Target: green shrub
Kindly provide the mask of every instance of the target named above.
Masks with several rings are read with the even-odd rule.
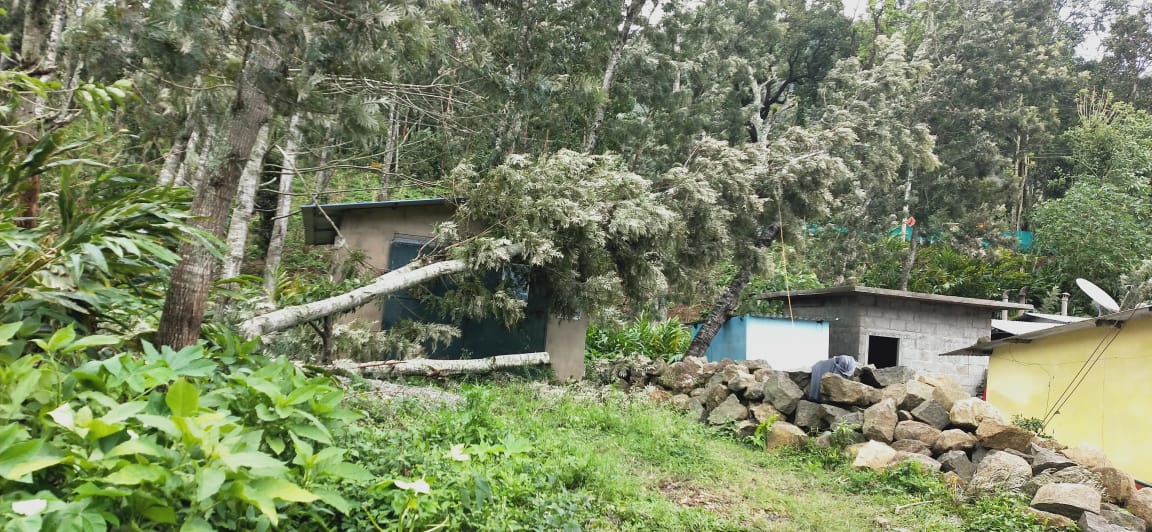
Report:
[[[1020,428],[1027,430],[1045,438],[1049,438],[1050,436],[1044,432],[1045,426],[1043,419],[1032,417],[1025,417],[1019,414],[1014,414],[1012,418],[1012,424]]]
[[[942,482],[937,474],[926,470],[918,463],[911,461],[905,461],[895,466],[880,472],[869,470],[848,470],[845,477],[847,489],[854,493],[864,493],[882,495],[913,495],[928,499],[947,501],[953,498],[952,491]]]
[[[682,358],[692,339],[692,331],[676,319],[656,321],[646,317],[628,324],[616,325],[591,325],[588,329],[586,339],[586,357],[593,360],[597,359],[642,356],[674,362]]]
[[[1046,525],[1040,522],[1034,517],[1021,511],[1029,504],[1028,498],[1020,494],[1006,493],[984,496],[965,506],[962,512],[963,522],[963,531],[968,532],[1043,532],[1052,529]],[[1068,530],[1077,530],[1075,526]]]
[[[369,480],[368,472],[344,460],[345,450],[332,446],[334,429],[355,419],[355,414],[340,405],[344,394],[327,379],[306,377],[290,360],[267,360],[252,353],[257,344],[232,341],[228,350],[195,345],[177,351],[145,345],[142,352],[117,354],[101,360],[86,360],[85,351],[118,345],[119,338],[108,336],[77,336],[70,325],[45,337],[24,338],[28,342],[11,342],[23,332],[20,322],[0,327],[0,500],[0,517],[12,530],[152,530],[269,529],[285,518],[322,521],[350,507],[334,488],[345,480]],[[63,362],[77,363],[75,370]]]

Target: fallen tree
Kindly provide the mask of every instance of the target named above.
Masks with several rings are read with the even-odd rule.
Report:
[[[363,363],[353,366],[366,377],[377,378],[386,378],[400,376],[433,376],[486,373],[502,369],[550,365],[550,355],[546,352],[501,355],[487,358],[461,360],[419,359],[384,361]]]
[[[346,293],[321,300],[284,308],[248,319],[240,324],[240,331],[249,340],[269,333],[278,332],[334,314],[354,309],[367,303],[374,298],[418,285],[441,276],[465,271],[470,268],[469,262],[458,259],[435,262],[427,265],[412,264],[389,272],[380,276],[370,283]]]

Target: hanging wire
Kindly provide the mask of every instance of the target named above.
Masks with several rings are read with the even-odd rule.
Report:
[[[1107,351],[1122,330],[1123,320],[1121,326],[1105,334],[1100,341],[1062,392],[1056,401],[1046,414],[1043,420],[1043,426],[1045,427],[1054,420],[1059,411],[1071,398],[1085,380],[1091,371]],[[1131,309],[1128,319],[1132,318],[1138,309]]]

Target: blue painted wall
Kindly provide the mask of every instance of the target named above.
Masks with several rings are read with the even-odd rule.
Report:
[[[727,358],[733,360],[766,360],[774,369],[785,370],[805,368],[828,357],[828,323],[823,321],[801,320],[756,316],[740,316],[729,319],[716,335],[705,355],[709,361],[714,362]]]

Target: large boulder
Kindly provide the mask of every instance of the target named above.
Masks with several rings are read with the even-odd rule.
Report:
[[[702,418],[705,410],[701,401],[697,398],[682,394],[672,396],[669,403],[676,409],[685,412],[691,418],[698,420]]]
[[[823,412],[822,416],[822,420],[830,429],[835,430],[842,425],[854,425],[858,427],[862,424],[863,420],[861,412],[841,408],[833,405],[823,404],[821,408]]]
[[[941,404],[947,412],[953,407],[955,403],[962,400],[971,398],[970,394],[962,388],[958,386],[937,386],[933,392],[933,400]]]
[[[1101,498],[1100,493],[1090,487],[1080,484],[1052,483],[1041,487],[1034,496],[1030,506],[1039,510],[1066,516],[1072,519],[1079,519],[1084,512],[1099,513],[1101,508]]]
[[[784,420],[786,417],[770,404],[766,403],[752,405],[749,409],[751,414],[757,422],[762,423],[767,422],[770,420]]]
[[[878,400],[879,392],[874,388],[862,383],[846,379],[835,373],[826,373],[821,380],[821,395],[827,402],[860,406],[869,406]]]
[[[811,382],[811,374],[810,370],[795,370],[786,372],[789,378],[802,390],[808,390]]]
[[[1152,526],[1152,488],[1145,488],[1136,491],[1129,499],[1125,509]]]
[[[916,378],[917,373],[910,368],[899,366],[881,368],[867,367],[863,368],[861,375],[861,382],[877,388],[885,388],[893,385],[905,383]]]
[[[747,394],[750,388],[757,390],[752,393],[758,393],[761,399],[763,391],[762,388],[753,376],[747,373],[739,373],[726,382],[730,391],[743,397],[751,399]]]
[[[1127,530],[1143,532],[1148,528],[1148,524],[1142,519],[1124,510],[1120,507],[1107,503],[1102,503],[1101,508],[1101,516],[1105,518],[1109,523],[1122,527]]]
[[[913,454],[919,454],[927,456],[931,456],[932,454],[931,447],[923,442],[915,439],[898,439],[889,444],[892,448],[898,451]]]
[[[702,399],[706,409],[710,411],[716,408],[730,396],[731,392],[723,382],[714,382],[706,387]]]
[[[955,402],[949,411],[951,423],[957,427],[970,431],[975,429],[986,419],[992,419],[1003,423],[1007,422],[997,408],[979,398],[969,397]]]
[[[864,443],[852,445],[848,449],[853,460],[852,465],[855,468],[864,468],[871,469],[875,471],[882,471],[888,467],[897,457],[898,453],[889,446],[883,443],[875,441],[869,441]]]
[[[779,371],[769,371],[766,375],[762,389],[764,400],[781,412],[789,416],[796,410],[797,404],[804,396],[804,392],[789,378],[787,373]]]
[[[947,452],[939,456],[937,459],[941,464],[941,470],[945,472],[954,472],[966,483],[970,482],[976,470],[976,466],[971,462],[966,453],[956,450]]]
[[[1078,464],[1091,469],[1094,468],[1107,467],[1112,465],[1102,450],[1090,444],[1082,443],[1076,446],[1064,449],[1062,453],[1067,457]]]
[[[935,388],[918,380],[911,380],[904,384],[904,390],[905,392],[903,400],[898,405],[899,409],[911,411],[925,401],[932,400]]]
[[[743,441],[754,436],[759,424],[755,421],[749,419],[745,419],[737,422],[733,430],[734,437],[739,441]]]
[[[862,432],[867,439],[889,443],[894,440],[895,427],[898,421],[897,417],[895,400],[891,398],[886,398],[865,410],[863,414]]]
[[[1111,523],[1104,516],[1089,512],[1083,512],[1077,522],[1079,532],[1131,532],[1131,529]]]
[[[686,357],[685,359],[672,364],[656,379],[658,385],[677,394],[687,393],[704,381],[702,374],[702,365],[697,363],[698,359],[691,357]]]
[[[1041,446],[1034,443],[1030,447],[1031,461],[1034,475],[1047,470],[1059,470],[1077,465],[1076,463],[1061,454]]]
[[[747,419],[748,415],[748,409],[740,402],[738,397],[734,395],[729,395],[726,399],[710,412],[708,416],[708,423],[715,425],[722,425]]]
[[[905,399],[907,393],[905,384],[894,384],[881,389],[880,390],[880,396],[879,400],[888,399],[892,399],[895,403],[898,410]]]
[[[767,450],[772,450],[789,447],[799,447],[803,445],[807,439],[807,435],[804,430],[792,424],[782,421],[778,421],[772,425],[767,437],[765,446]]]
[[[991,450],[980,460],[967,490],[969,494],[992,493],[998,491],[1016,491],[1032,477],[1031,466],[1024,459],[1006,452]]]
[[[928,424],[940,430],[944,429],[950,422],[948,410],[944,405],[934,400],[930,400],[923,402],[911,411],[913,418],[917,420]]]
[[[824,412],[820,404],[804,400],[799,400],[794,407],[795,413],[793,423],[800,427],[810,430],[819,430],[822,426],[822,419]]]
[[[1021,487],[1021,492],[1030,496],[1034,495],[1042,486],[1055,483],[1080,484],[1091,488],[1101,494],[1105,492],[1099,475],[1081,466],[1074,466],[1057,470],[1047,470],[1035,475]]]
[[[897,451],[897,456],[890,465],[889,468],[894,467],[904,462],[911,462],[917,464],[923,471],[940,472],[942,467],[941,463],[933,459],[929,456],[919,453],[912,453]]]
[[[1099,475],[1103,489],[1105,501],[1110,503],[1123,504],[1133,495],[1136,489],[1134,477],[1119,469],[1114,467],[1102,467],[1091,470],[1095,473]]]
[[[954,388],[962,388],[958,381],[947,375],[942,375],[922,374],[917,377],[918,381],[926,384],[935,388],[947,387]]]
[[[1072,527],[1076,525],[1076,521],[1067,517],[1057,514],[1046,512],[1029,507],[1025,507],[1022,512],[1035,518],[1040,524],[1045,525],[1047,530],[1058,530]]]
[[[1021,452],[1029,450],[1034,434],[1026,430],[1009,424],[1005,424],[993,419],[985,418],[976,430],[976,435],[981,445],[987,448],[1000,450],[1011,449]]]
[[[921,441],[930,448],[935,444],[941,433],[939,429],[918,421],[902,421],[897,424],[894,433],[895,440],[908,439],[912,439]]]
[[[938,455],[957,450],[962,451],[968,451],[974,448],[977,443],[977,439],[969,433],[956,429],[950,429],[942,432],[935,443],[932,447],[933,453]]]

